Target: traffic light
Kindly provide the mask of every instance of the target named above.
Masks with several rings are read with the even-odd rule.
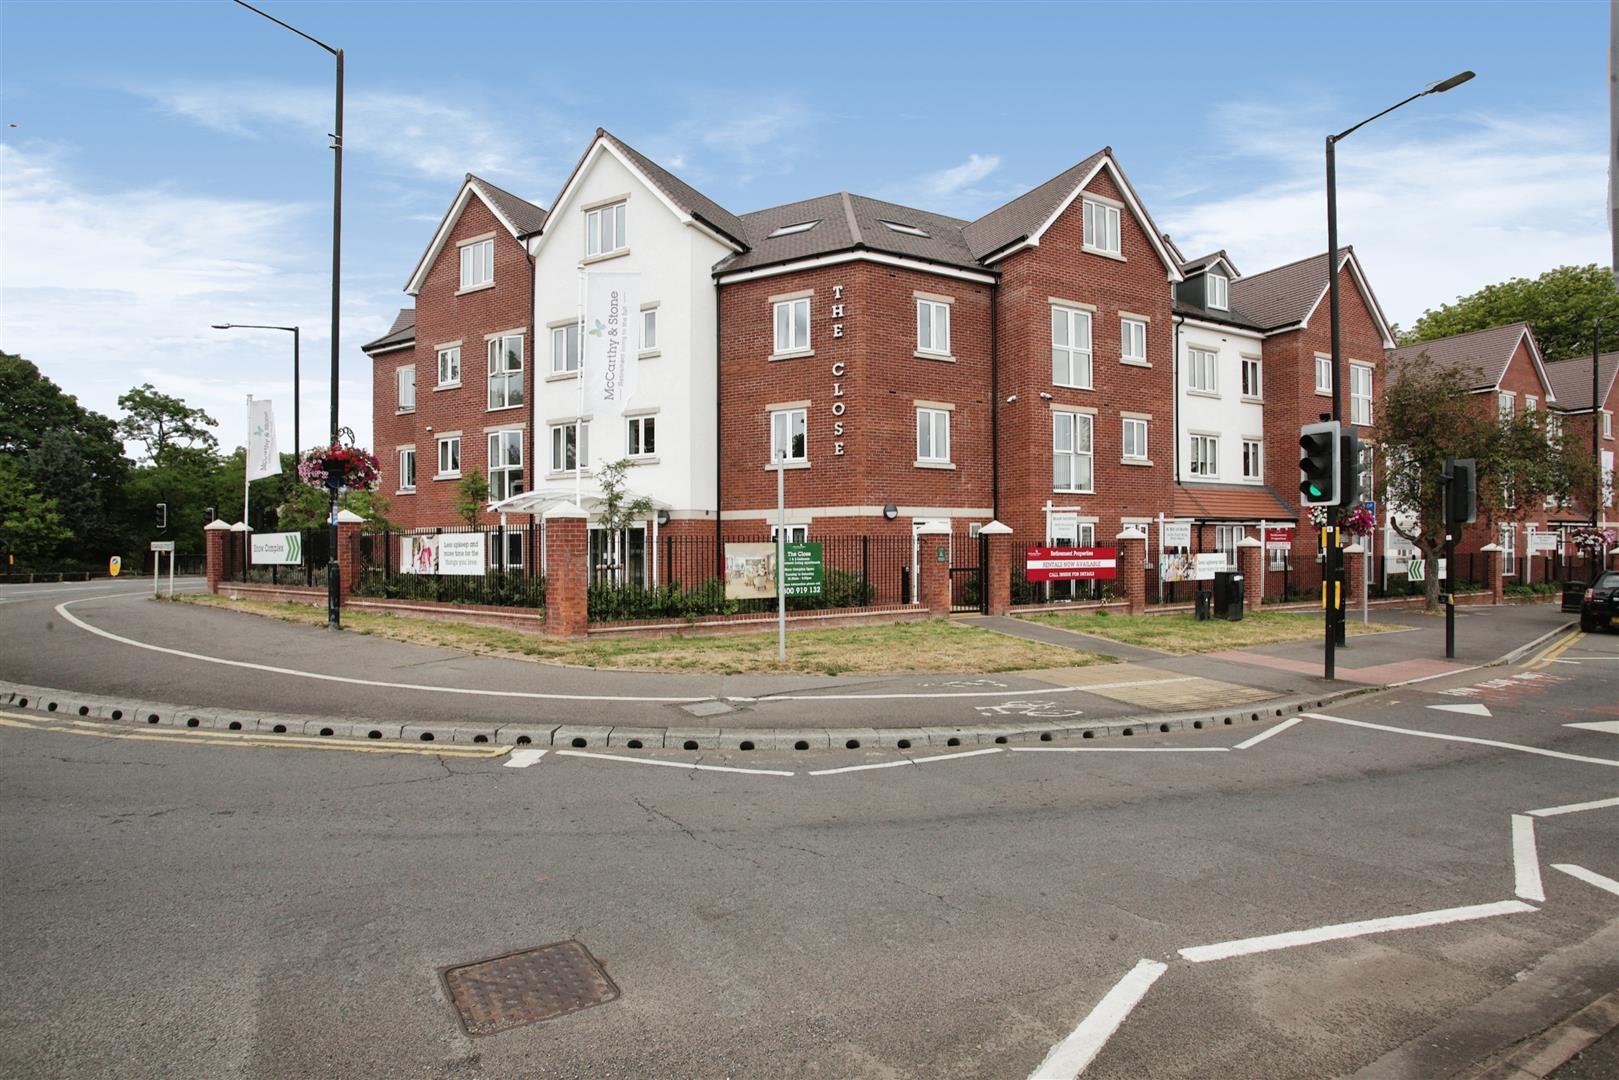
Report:
[[[1450,459],[1446,461],[1444,474],[1448,482],[1445,488],[1445,523],[1447,527],[1475,523],[1477,516],[1476,459]]]
[[[1352,428],[1340,435],[1340,468],[1338,489],[1340,507],[1352,508],[1360,502],[1361,448],[1358,435]]]
[[[156,502],[155,524],[157,531],[167,530],[168,506],[166,502]]]
[[[1339,483],[1342,451],[1340,424],[1336,420],[1302,426],[1299,442],[1304,453],[1300,462],[1301,476],[1299,487],[1302,506],[1339,506]]]

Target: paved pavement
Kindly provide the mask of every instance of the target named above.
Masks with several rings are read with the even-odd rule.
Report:
[[[1619,985],[1619,894],[1619,753],[1614,685],[1619,637],[1567,635],[1511,665],[1447,676],[1237,732],[1189,732],[1102,744],[987,746],[951,754],[630,753],[476,757],[479,748],[288,744],[266,737],[122,727],[22,711],[0,715],[1,905],[0,1074],[36,1077],[1069,1077],[1319,1077],[1350,1074],[1405,1051],[1406,1076],[1444,1077],[1537,1032],[1546,1010]],[[617,1001],[545,1023],[477,1039],[462,1033],[439,976],[443,968],[571,938],[588,946],[623,992]],[[1429,1036],[1514,988],[1529,995],[1435,1057]],[[236,673],[199,667],[224,692]]]

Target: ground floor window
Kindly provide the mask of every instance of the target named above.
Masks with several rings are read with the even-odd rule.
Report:
[[[808,541],[808,524],[786,524],[785,543],[802,543]],[[770,529],[771,542],[777,541],[780,526],[772,525]]]
[[[618,532],[616,537],[600,527],[592,527],[589,531],[589,561],[592,584],[639,584],[647,582],[647,534],[644,526],[635,526]]]
[[[1516,576],[1516,528],[1512,525],[1502,525],[1500,531],[1500,545],[1502,549],[1503,576]]]
[[[488,552],[491,567],[512,569],[521,568],[524,564],[525,533],[518,531],[489,533]]]
[[[1242,526],[1230,525],[1217,525],[1215,529],[1215,549],[1224,555],[1228,567],[1234,569],[1237,565],[1237,543],[1243,538],[1244,530]]]

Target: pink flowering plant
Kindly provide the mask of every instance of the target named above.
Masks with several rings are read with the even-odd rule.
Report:
[[[1589,556],[1598,556],[1605,550],[1612,549],[1619,541],[1619,532],[1612,528],[1598,528],[1587,526],[1574,530],[1569,536],[1570,542],[1583,553]]]
[[[317,447],[300,454],[296,471],[301,482],[311,487],[326,488],[329,476],[335,471],[341,478],[341,488],[350,491],[374,491],[379,481],[379,463],[377,458],[366,449],[338,444],[327,447]]]
[[[1372,533],[1376,527],[1376,516],[1363,505],[1357,505],[1350,512],[1337,515],[1337,527],[1343,531],[1357,537],[1364,537]],[[1316,507],[1311,510],[1310,521],[1318,530],[1327,527],[1331,521],[1329,516],[1334,508]]]

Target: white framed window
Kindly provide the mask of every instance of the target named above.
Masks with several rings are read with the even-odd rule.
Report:
[[[610,254],[627,248],[626,231],[626,203],[620,202],[586,211],[586,257]]]
[[[1316,355],[1314,369],[1314,389],[1319,394],[1330,394],[1332,390],[1332,364],[1330,356]]]
[[[1207,477],[1218,477],[1218,458],[1219,440],[1218,436],[1192,434],[1190,438],[1189,474],[1194,476]]]
[[[461,379],[461,350],[459,345],[437,350],[437,386],[442,387],[459,386]]]
[[[787,524],[785,529],[784,543],[807,543],[808,524]],[[770,531],[771,542],[775,542],[780,534],[781,526],[772,524]]]
[[[1229,309],[1228,289],[1229,281],[1225,275],[1211,272],[1206,275],[1206,308],[1225,311]]]
[[[1613,439],[1613,412],[1605,410],[1602,413],[1602,437],[1605,439]]]
[[[487,476],[489,491],[488,498],[490,502],[501,500],[524,491],[523,456],[523,434],[521,430],[491,432],[488,436],[488,465]]]
[[[1258,400],[1263,398],[1262,361],[1259,357],[1243,356],[1241,360],[1241,397]]]
[[[1214,351],[1190,346],[1188,350],[1187,378],[1189,390],[1211,394],[1218,394],[1218,354]]]
[[[919,298],[917,302],[917,351],[947,356],[950,352],[950,304]]]
[[[660,348],[658,337],[658,308],[655,306],[641,310],[641,334],[639,346],[639,353],[644,354],[658,352]]]
[[[1287,568],[1289,552],[1286,548],[1281,547],[1269,548],[1268,554],[1269,560],[1269,568],[1273,570],[1282,570]]]
[[[1369,364],[1350,363],[1349,367],[1350,381],[1350,419],[1352,424],[1361,425],[1369,425],[1373,422],[1372,403],[1373,369]]]
[[[1498,395],[1498,412],[1501,420],[1511,420],[1515,417],[1516,409],[1515,395],[1511,392],[1501,391]]]
[[[1526,412],[1534,412],[1538,410],[1539,404],[1539,400],[1537,396],[1533,395],[1525,395],[1525,408]]]
[[[492,410],[517,406],[523,404],[523,337],[519,335],[505,335],[488,340],[488,408]]]
[[[1368,440],[1359,444],[1358,478],[1359,492],[1358,498],[1360,502],[1376,501],[1374,459],[1376,445]]]
[[[550,425],[550,437],[551,447],[550,472],[570,472],[589,467],[589,425],[574,421]]]
[[[628,456],[632,458],[647,458],[655,456],[657,452],[656,441],[656,418],[653,414],[628,418],[627,442]]]
[[[451,478],[460,476],[461,460],[461,440],[459,436],[442,436],[437,439],[438,478]]]
[[[1516,509],[1516,493],[1514,480],[1510,473],[1504,473],[1499,482],[1500,486],[1500,504],[1503,509]]]
[[[1500,545],[1502,549],[1502,570],[1503,576],[1516,576],[1516,526],[1508,524],[1500,527]]]
[[[1263,471],[1262,458],[1262,441],[1254,439],[1242,439],[1241,443],[1242,461],[1242,479],[1247,480],[1261,480]]]
[[[494,253],[494,239],[488,239],[460,246],[460,289],[464,290],[492,284],[494,279],[493,257]]]
[[[1058,491],[1088,493],[1093,490],[1093,417],[1088,414],[1057,411],[1053,414],[1053,488]]]
[[[1216,525],[1215,530],[1215,549],[1225,556],[1227,566],[1233,568],[1237,567],[1237,544],[1244,536],[1244,527],[1237,525]]]
[[[773,306],[774,336],[774,353],[778,355],[806,351],[810,348],[810,298],[803,297],[789,300],[776,302]]]
[[[1051,309],[1052,333],[1052,380],[1055,385],[1086,389],[1092,388],[1092,318],[1088,311],[1054,304]]]
[[[1145,321],[1131,318],[1121,318],[1121,361],[1127,363],[1145,364],[1147,360],[1147,325]]]
[[[523,567],[525,532],[508,529],[507,531],[490,533],[488,546],[489,564],[492,568],[501,568],[514,569]]]
[[[1120,227],[1120,212],[1118,208],[1086,197],[1083,201],[1083,245],[1089,249],[1115,255],[1121,254]]]
[[[409,448],[398,451],[399,470],[398,475],[399,480],[398,487],[400,492],[414,492],[416,485],[416,449]]]
[[[577,322],[551,328],[551,374],[565,374],[577,372],[580,366],[580,347],[579,326]]]
[[[778,409],[770,413],[771,435],[770,466],[774,466],[784,461],[789,464],[807,462],[807,410],[803,408]]]
[[[396,373],[397,389],[397,409],[401,412],[413,411],[416,406],[416,374],[414,366],[397,369]]]
[[[917,461],[930,463],[946,463],[950,462],[950,412],[942,409],[918,408],[916,412],[917,422]]]
[[[1146,461],[1148,457],[1148,420],[1132,417],[1123,417],[1122,422],[1122,444],[1121,457],[1126,460],[1135,461]]]

